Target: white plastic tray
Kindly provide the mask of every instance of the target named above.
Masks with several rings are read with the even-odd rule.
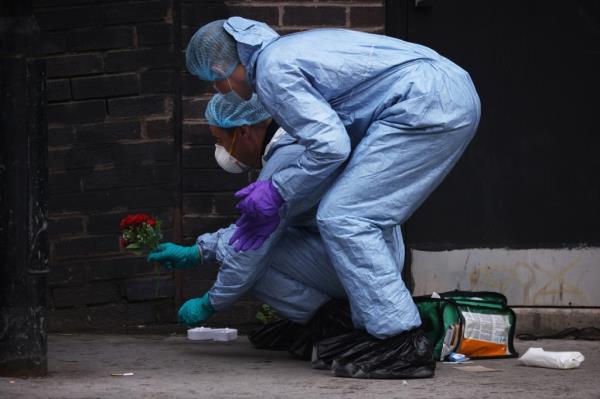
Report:
[[[187,335],[189,340],[202,341],[232,341],[237,339],[238,333],[237,329],[223,328],[218,328],[198,327],[198,328],[187,329]]]

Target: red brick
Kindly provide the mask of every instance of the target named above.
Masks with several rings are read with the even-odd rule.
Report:
[[[161,185],[166,186],[173,187],[175,179],[175,169],[171,166],[132,166],[134,167],[117,168],[93,171],[83,177],[83,184],[84,190],[100,190],[110,188],[121,188],[141,186],[157,186]]]
[[[175,286],[173,278],[170,276],[161,277],[149,276],[148,277],[128,281],[124,286],[124,292],[128,301],[138,301],[155,299],[173,297],[175,293]]]
[[[83,233],[83,217],[70,217],[54,218],[52,217],[48,219],[48,234],[52,236],[80,234]]]
[[[197,2],[193,3],[181,3],[181,22],[183,26],[190,26],[196,29],[203,25],[218,19],[225,19],[230,16],[228,9],[223,2],[210,3],[208,2]]]
[[[46,84],[47,92],[47,101],[52,102],[65,101],[71,99],[71,87],[68,79],[48,79]]]
[[[75,78],[71,80],[73,96],[76,100],[92,98],[110,97],[137,94],[138,92],[138,82],[137,75],[132,73],[120,74],[87,77]]]
[[[113,4],[108,4],[102,5],[100,11],[102,20],[105,25],[112,24],[120,24],[151,21],[163,21],[170,11],[170,1],[160,0],[145,0],[134,2],[124,2]]]
[[[73,193],[81,191],[81,179],[82,173],[79,171],[72,171],[68,172],[62,171],[59,173],[54,172],[49,174],[49,193],[52,195],[56,194]],[[50,151],[50,156],[52,153]]]
[[[156,70],[146,71],[140,74],[140,87],[141,93],[146,94],[164,93],[171,94],[175,92],[175,83],[177,75],[174,71]]]
[[[208,94],[213,94],[214,90],[211,82],[207,82],[202,80],[195,76],[188,74],[184,74],[181,79],[182,96],[187,97],[198,96]]]
[[[182,163],[184,168],[218,169],[219,167],[214,157],[215,146],[189,146],[187,145],[183,147],[182,156]]]
[[[80,75],[95,74],[103,71],[103,65],[101,56],[96,54],[82,54],[80,55],[72,55],[52,57],[46,58],[46,63],[47,75],[49,78],[56,77],[71,77]]]
[[[147,120],[146,127],[146,133],[148,138],[160,138],[169,139],[174,136],[174,124],[172,119],[158,119],[154,120]]]
[[[136,71],[142,69],[153,69],[173,67],[178,64],[177,53],[167,46],[144,48],[129,50],[120,50],[108,52],[104,57],[105,63],[105,70],[108,72],[115,72]]]
[[[126,26],[118,26],[120,27],[98,28],[94,28],[82,30],[71,31],[66,36],[67,47],[72,51],[104,50],[109,49],[127,48],[133,46],[133,28]]]
[[[385,9],[382,7],[350,7],[350,25],[353,27],[380,26],[385,25]]]
[[[267,6],[267,7],[236,4],[228,7],[232,16],[234,15],[263,22],[269,25],[279,25],[279,8],[275,6]]]
[[[53,258],[80,256],[90,256],[94,255],[119,252],[118,238],[115,236],[99,236],[97,237],[92,237],[76,238],[58,241],[54,245],[54,249],[52,252]]]
[[[194,213],[197,214],[208,214],[213,213],[213,208],[214,194],[183,194],[183,213],[186,214]]]
[[[183,187],[186,192],[211,192],[236,191],[250,183],[247,174],[231,174],[221,170],[210,170],[188,169],[183,171]]]
[[[72,126],[65,127],[48,127],[48,145],[52,146],[71,145],[74,141],[75,137],[74,130]]]
[[[61,103],[49,104],[47,107],[47,119],[48,123],[60,123],[64,124],[73,123],[90,123],[102,121],[106,116],[105,100],[90,100],[88,101],[82,101],[66,103]]]
[[[154,188],[143,188],[133,188],[108,190],[71,194],[63,194],[51,196],[48,205],[50,212],[77,212],[88,211],[93,208],[97,212],[134,207],[144,209],[148,212],[152,212],[152,208],[159,208],[171,206],[174,202],[174,194],[172,189]],[[79,248],[74,248],[71,252],[84,252],[88,250]],[[112,243],[106,245],[114,253]],[[63,251],[69,251],[69,248],[63,246]],[[118,244],[116,238],[117,237],[113,237],[116,246]]]
[[[42,52],[45,54],[51,54],[64,53],[66,50],[66,45],[65,36],[63,32],[44,32],[42,35]]]
[[[140,138],[141,131],[140,122],[138,121],[129,121],[127,122],[108,122],[97,124],[90,124],[80,125],[76,127],[76,138],[74,142],[79,145],[100,144],[113,144],[121,140],[132,140]]]
[[[214,232],[221,228],[226,227],[235,222],[237,216],[232,215],[230,216],[194,216],[184,217],[183,222],[183,235],[195,237],[201,234]]]
[[[183,119],[205,119],[205,112],[209,99],[193,98],[189,99],[185,99],[182,101],[183,113]]]
[[[67,285],[81,285],[85,282],[86,268],[85,263],[81,262],[61,263],[63,262],[52,262],[49,267],[48,282],[50,286]]]
[[[108,101],[108,107],[109,115],[117,117],[150,115],[164,114],[168,108],[170,103],[171,97],[165,96],[136,96],[134,97],[129,97],[110,99]]]
[[[172,43],[173,41],[173,25],[164,23],[154,23],[150,24],[142,24],[137,26],[137,30],[138,40],[140,46],[144,46],[161,44]]]
[[[64,8],[66,7],[45,9],[36,11],[35,14],[37,22],[42,30],[49,30],[68,29],[80,27],[88,27],[101,25],[102,21],[99,17],[100,8],[96,5],[84,5],[86,6]]]
[[[121,298],[117,284],[110,282],[95,282],[79,287],[54,288],[52,291],[55,306],[59,307],[78,306],[92,304],[100,304],[118,301]]]
[[[90,279],[95,280],[115,280],[135,277],[143,275],[147,275],[155,273],[155,269],[153,265],[147,262],[144,257],[129,257],[122,256],[114,258],[90,261]]]
[[[344,26],[346,22],[346,11],[345,7],[327,6],[287,6],[284,8],[283,21],[283,25],[312,26]]]
[[[212,145],[216,144],[212,136],[209,130],[208,124],[205,122],[184,122],[182,130],[183,142],[185,144]]]

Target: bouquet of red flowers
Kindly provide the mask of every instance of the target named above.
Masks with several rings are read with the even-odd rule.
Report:
[[[121,247],[131,251],[138,256],[151,251],[157,248],[163,236],[161,232],[161,221],[157,219],[153,218],[146,214],[129,215],[122,219],[120,223],[120,227],[122,234],[120,238],[120,243]]]

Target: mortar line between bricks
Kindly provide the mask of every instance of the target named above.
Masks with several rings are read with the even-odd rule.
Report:
[[[286,1],[281,2],[263,3],[231,3],[227,2],[227,6],[231,6],[243,8],[271,8],[281,6],[291,6],[301,8],[316,8],[339,7],[359,7],[380,8],[384,8],[384,3],[363,3],[341,2],[337,3],[333,2],[325,3],[302,3]]]
[[[283,5],[279,5],[277,6],[278,18],[278,26],[283,26],[283,20],[284,16],[285,8]]]
[[[379,34],[384,28],[384,25],[371,28],[356,28],[354,27],[348,28],[342,25],[334,26],[328,26],[322,25],[324,26],[320,26],[298,27],[300,28],[293,27],[286,29],[281,33],[285,35],[290,33],[294,33],[298,31],[303,31],[311,29],[348,29],[360,32],[371,33],[375,33]],[[290,31],[292,32],[285,32]]]
[[[173,66],[173,70],[177,77],[175,85],[175,96],[173,106],[173,115],[176,162],[176,173],[178,178],[176,184],[175,207],[173,215],[173,236],[180,241],[183,239],[184,194],[183,151],[183,126],[184,122],[183,97],[182,87],[183,77],[181,73],[181,69],[186,69],[181,63],[181,57],[179,57],[177,63]],[[173,27],[173,44],[175,49],[181,51],[182,47],[182,8],[180,0],[173,0],[171,4],[171,11]],[[175,309],[181,305],[183,301],[183,274],[174,270],[173,275],[175,282],[174,303]]]
[[[99,141],[87,144],[79,145],[48,146],[48,151],[62,151],[66,150],[79,149],[94,148],[98,146],[106,145],[109,146],[115,144],[122,144],[131,145],[153,143],[158,143],[173,144],[174,140],[173,138],[142,138],[138,139],[129,139],[115,140],[103,142]]]
[[[347,28],[343,25],[329,25],[325,24],[321,25],[294,25],[288,24],[281,27],[277,27],[277,30],[282,31],[293,29],[299,29],[308,30],[312,29],[333,28],[342,28],[360,31],[365,30],[375,29],[379,28],[384,27],[384,24],[378,25],[369,25],[357,27],[352,25],[350,28]]]
[[[351,16],[350,7],[346,7],[345,10],[345,26],[346,28],[350,28]]]

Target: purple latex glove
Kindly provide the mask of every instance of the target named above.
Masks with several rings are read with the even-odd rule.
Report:
[[[279,209],[284,201],[280,194],[270,181],[258,181],[235,193],[235,196],[242,199],[235,207],[241,211],[242,215],[236,222],[237,228],[228,243],[233,246],[236,251],[254,250],[259,248],[268,238],[272,232],[276,229],[280,222]]]
[[[279,209],[284,201],[280,194],[270,181],[257,181],[235,193],[235,197],[242,199],[235,207],[244,214],[260,219],[271,217],[278,214]]]
[[[234,233],[230,239],[229,244],[233,246],[236,251],[257,250],[266,241],[273,231],[275,231],[280,222],[279,216],[261,220],[243,214],[236,222],[237,227]]]

